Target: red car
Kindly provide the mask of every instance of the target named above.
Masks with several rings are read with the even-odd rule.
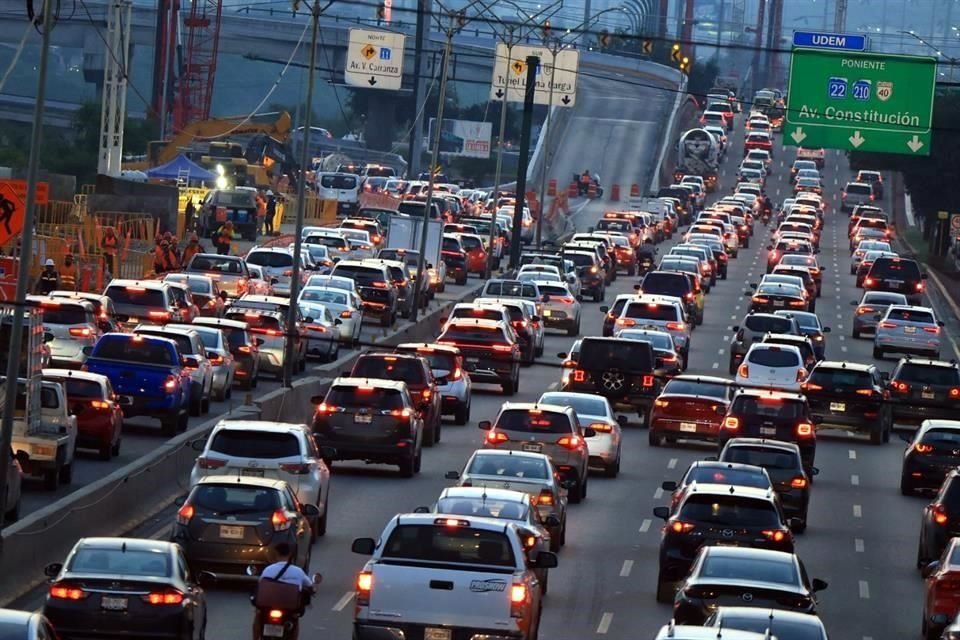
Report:
[[[770,151],[772,156],[773,148],[772,139],[770,135],[764,132],[755,132],[747,134],[744,144],[744,153],[752,149],[760,149]]]
[[[486,269],[488,259],[488,255],[481,237],[475,234],[460,233],[456,234],[459,239],[465,255],[467,266],[467,273],[475,273],[482,277]]]
[[[102,460],[109,460],[120,453],[123,414],[109,379],[105,376],[89,372],[64,369],[43,369],[43,379],[60,383],[64,388],[70,413],[77,417],[77,448],[85,448],[97,450]]]
[[[718,442],[722,420],[733,396],[733,387],[728,379],[717,377],[687,374],[674,377],[665,386],[655,401],[651,414],[648,437],[650,446],[661,446],[664,440],[668,443],[675,443],[679,438]]]
[[[922,570],[925,580],[925,600],[922,624],[922,636],[929,640],[936,640],[945,626],[954,619],[960,609],[960,538],[955,537],[950,539],[939,560],[931,563]]]

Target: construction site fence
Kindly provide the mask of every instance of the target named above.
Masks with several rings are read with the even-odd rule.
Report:
[[[307,195],[305,202],[305,226],[322,226],[334,224],[337,220],[336,216],[338,203],[336,200],[322,199]],[[296,220],[297,204],[297,199],[294,195],[287,198],[281,219],[283,224],[294,224]],[[281,211],[278,206],[278,217]]]

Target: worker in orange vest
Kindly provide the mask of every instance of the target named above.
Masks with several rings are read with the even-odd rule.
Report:
[[[257,233],[260,233],[264,227],[267,213],[267,202],[263,191],[261,189],[256,196],[256,225]]]
[[[184,248],[181,263],[183,267],[187,266],[191,258],[198,253],[203,253],[205,250],[201,243],[200,243],[198,234],[195,232],[190,235],[188,245]]]
[[[228,220],[216,231],[217,253],[220,255],[229,255],[231,243],[234,238],[233,221]]]
[[[64,263],[62,269],[60,270],[61,284],[65,289],[75,290],[77,281],[78,271],[77,265],[74,261],[72,253],[67,253],[64,258]]]
[[[113,227],[106,227],[102,238],[100,244],[101,251],[103,255],[105,270],[112,275],[114,274],[115,260],[119,245],[119,239],[114,231]]]
[[[154,251],[154,265],[155,273],[160,275],[173,269],[170,259],[171,258],[168,244],[165,240],[158,238],[160,240],[156,245]]]

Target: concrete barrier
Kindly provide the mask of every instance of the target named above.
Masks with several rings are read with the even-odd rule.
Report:
[[[218,422],[225,419],[258,419],[294,422],[308,422],[312,415],[311,397],[325,393],[331,382],[342,370],[351,368],[359,352],[348,358],[319,368],[318,374],[296,380],[291,389],[277,389],[255,399],[253,404],[241,405],[159,445],[156,450],[3,529],[0,553],[0,603],[6,606],[44,581],[43,568],[49,563],[62,561],[80,537],[122,535],[165,508],[189,489],[189,475],[197,454],[192,448],[193,441],[204,440]],[[456,302],[473,299],[482,286],[482,282],[461,295],[457,300],[438,304],[426,312],[417,323],[403,322],[395,331],[375,340],[373,344],[387,347],[410,341],[432,340],[441,323]]]

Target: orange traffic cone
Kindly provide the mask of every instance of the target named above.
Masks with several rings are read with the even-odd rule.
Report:
[[[620,188],[618,184],[613,184],[611,188],[610,197],[609,199],[612,201],[620,201]]]
[[[631,197],[640,197],[640,188],[638,184],[635,183],[631,185],[630,194]]]

